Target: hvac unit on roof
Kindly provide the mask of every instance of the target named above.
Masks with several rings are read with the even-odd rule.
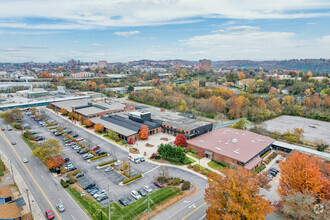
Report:
[[[214,148],[220,151],[223,149],[216,147]]]
[[[236,139],[232,139],[233,144],[234,143],[237,143],[239,141]]]
[[[234,151],[235,154],[239,154],[239,150],[241,149],[238,149]]]
[[[265,142],[265,140],[259,139],[260,142]]]
[[[255,141],[256,140],[252,140],[250,141],[254,143]]]
[[[217,142],[221,143],[223,141],[220,140]]]
[[[199,140],[201,142],[205,142],[203,140]]]
[[[242,136],[246,136],[243,132],[242,135]]]

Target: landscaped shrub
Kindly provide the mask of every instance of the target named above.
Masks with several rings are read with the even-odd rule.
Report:
[[[98,166],[100,167],[103,166],[116,162],[118,160],[115,160],[117,159],[113,160],[99,164]]]
[[[66,183],[62,178],[60,182],[63,188],[67,188],[69,185],[70,184]]]
[[[69,179],[65,182],[69,184],[74,184],[76,181],[73,179]]]
[[[187,168],[192,169],[193,167],[190,163],[187,167]]]
[[[139,174],[129,179],[123,181],[123,184],[127,184],[133,181],[142,177],[142,174]]]
[[[105,157],[109,155],[107,154],[102,154],[104,155],[97,156],[90,159],[90,161],[94,161]],[[94,153],[95,153],[95,152],[94,151]]]
[[[179,178],[175,178],[172,182],[173,185],[176,186],[180,185],[181,181]]]
[[[132,153],[138,153],[140,151],[136,148],[131,148],[128,150]]]
[[[184,181],[181,187],[181,190],[184,191],[190,189],[191,184],[190,183],[189,181]]]
[[[129,143],[125,140],[121,143],[126,144],[127,144]]]
[[[14,123],[13,126],[15,129],[22,130],[23,129],[21,124],[17,123]]]
[[[32,141],[36,139],[35,136],[32,135],[28,137],[29,138],[27,139]]]
[[[118,138],[114,140],[117,142],[119,142],[121,140]]]
[[[225,162],[222,161],[218,161],[213,159],[211,160],[219,164],[224,167],[228,167],[230,168],[233,167],[229,164]]]
[[[26,138],[28,138],[30,136],[30,132],[29,131],[25,131],[27,132],[24,132],[23,136]]]
[[[254,172],[254,174],[257,174],[266,168],[267,167],[263,164],[257,168]]]
[[[129,144],[134,144],[134,141],[133,140],[129,140],[128,143]]]
[[[274,152],[274,153],[271,154],[265,161],[265,163],[269,164],[278,154]]]

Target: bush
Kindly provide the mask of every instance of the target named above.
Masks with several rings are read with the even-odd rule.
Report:
[[[221,166],[230,168],[233,167],[229,164],[222,161],[218,161],[213,159],[211,160],[213,161],[221,165]]]
[[[181,187],[181,190],[184,191],[190,189],[191,184],[190,183],[189,181],[184,181]]]
[[[69,184],[74,184],[76,181],[73,179],[69,179],[65,182]]]
[[[104,155],[97,156],[90,159],[90,161],[94,161],[108,156],[108,154],[102,154]],[[95,153],[95,152],[94,151],[94,153]]]
[[[192,165],[190,163],[187,167],[187,168],[192,169]]]
[[[257,174],[266,168],[267,167],[263,164],[257,168],[254,172],[255,176]]]
[[[114,140],[117,142],[119,142],[121,140],[118,138]]]
[[[133,140],[129,140],[128,143],[129,144],[133,144],[135,142]]]
[[[125,140],[121,143],[126,144],[127,144],[129,143]]]
[[[63,188],[67,188],[69,185],[70,184],[66,183],[62,178],[60,182]]]
[[[158,154],[156,153],[152,153],[151,158],[154,158],[158,156]]]
[[[115,160],[117,159],[113,160],[99,164],[98,166],[100,167],[103,166],[116,162],[118,160]]]
[[[133,181],[142,177],[142,174],[139,174],[129,179],[123,181],[123,184],[127,184]]]
[[[35,136],[32,135],[27,138],[27,139],[33,141],[36,139]]]
[[[176,186],[180,185],[181,181],[179,178],[175,178],[172,182],[174,186]]]
[[[14,123],[13,126],[15,129],[22,130],[23,129],[21,124],[17,123]]]
[[[24,132],[23,136],[26,138],[28,138],[30,136],[30,132],[29,131],[25,131],[27,132]]]

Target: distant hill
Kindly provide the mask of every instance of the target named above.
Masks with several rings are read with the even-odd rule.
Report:
[[[218,61],[216,61],[212,62],[212,66],[215,67],[233,67],[250,68],[248,67],[255,69],[262,67],[262,68],[278,70],[278,69],[285,70],[299,70],[303,71],[322,72],[330,73],[330,59],[291,59],[293,60],[271,61],[262,61],[240,60]]]

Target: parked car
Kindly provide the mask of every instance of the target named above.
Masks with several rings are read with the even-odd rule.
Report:
[[[79,142],[84,140],[85,139],[81,137],[77,137],[76,140],[77,141]]]
[[[31,130],[30,135],[37,135],[38,133],[34,131],[32,131]]]
[[[100,191],[92,196],[94,197],[92,198],[96,199],[101,195],[106,192],[104,191],[106,190],[101,190],[103,191]]]
[[[69,162],[71,160],[68,158],[64,158],[62,159],[66,162]]]
[[[269,170],[269,173],[273,176],[275,177],[277,174],[278,173],[271,170]]]
[[[90,191],[90,195],[93,196],[100,191],[99,190],[96,186],[96,188],[92,188],[94,189]]]
[[[12,127],[10,126],[8,126],[7,129],[8,131],[12,131]]]
[[[95,150],[97,151],[93,151],[99,156],[105,154],[107,154],[107,152],[99,150]]]
[[[59,132],[57,132],[56,131],[55,136],[61,136],[63,134]]]
[[[82,154],[89,153],[84,149],[82,149],[77,153]]]
[[[118,166],[122,164],[122,161],[121,160],[117,160],[114,164],[116,166]]]
[[[59,212],[64,212],[65,210],[65,206],[61,203],[59,203],[59,205],[58,203],[56,207]]]
[[[5,128],[1,128],[1,131],[5,131]]]
[[[84,173],[82,172],[77,174],[74,176],[77,178],[79,178],[84,176]]]
[[[96,200],[99,202],[103,201],[104,200],[108,199],[108,195],[105,193],[101,194],[100,196],[98,196]]]
[[[138,191],[133,190],[131,191],[131,195],[134,199],[138,200],[139,199],[143,197],[137,192]]]
[[[163,188],[164,186],[161,182],[157,181],[155,181],[154,184],[155,185],[159,187],[159,188]]]
[[[147,185],[142,188],[147,192],[151,193],[153,191],[152,188]]]
[[[44,139],[44,138],[40,136],[36,138],[35,141],[45,140]]]
[[[97,187],[90,187],[92,188],[88,188],[86,191],[89,193],[90,193],[95,189],[97,189]]]
[[[141,157],[139,158],[140,162],[145,162],[145,158],[143,157]]]
[[[142,197],[146,196],[147,194],[147,192],[143,189],[141,189],[137,191]]]
[[[119,203],[123,205],[123,206],[127,206],[128,205],[128,201],[124,198],[120,198],[122,199],[119,199]]]
[[[107,167],[105,170],[105,172],[109,172],[115,169],[112,167]]]
[[[90,149],[93,151],[100,149],[100,146],[96,145],[98,146],[94,146],[93,148]]]
[[[272,172],[278,173],[279,171],[277,169],[273,168],[271,168],[270,171],[274,171]]]
[[[56,218],[55,217],[55,216],[51,210],[49,209],[45,211],[46,218],[48,219],[48,220]]]
[[[78,134],[74,133],[71,135],[71,136],[75,138],[78,137]]]

